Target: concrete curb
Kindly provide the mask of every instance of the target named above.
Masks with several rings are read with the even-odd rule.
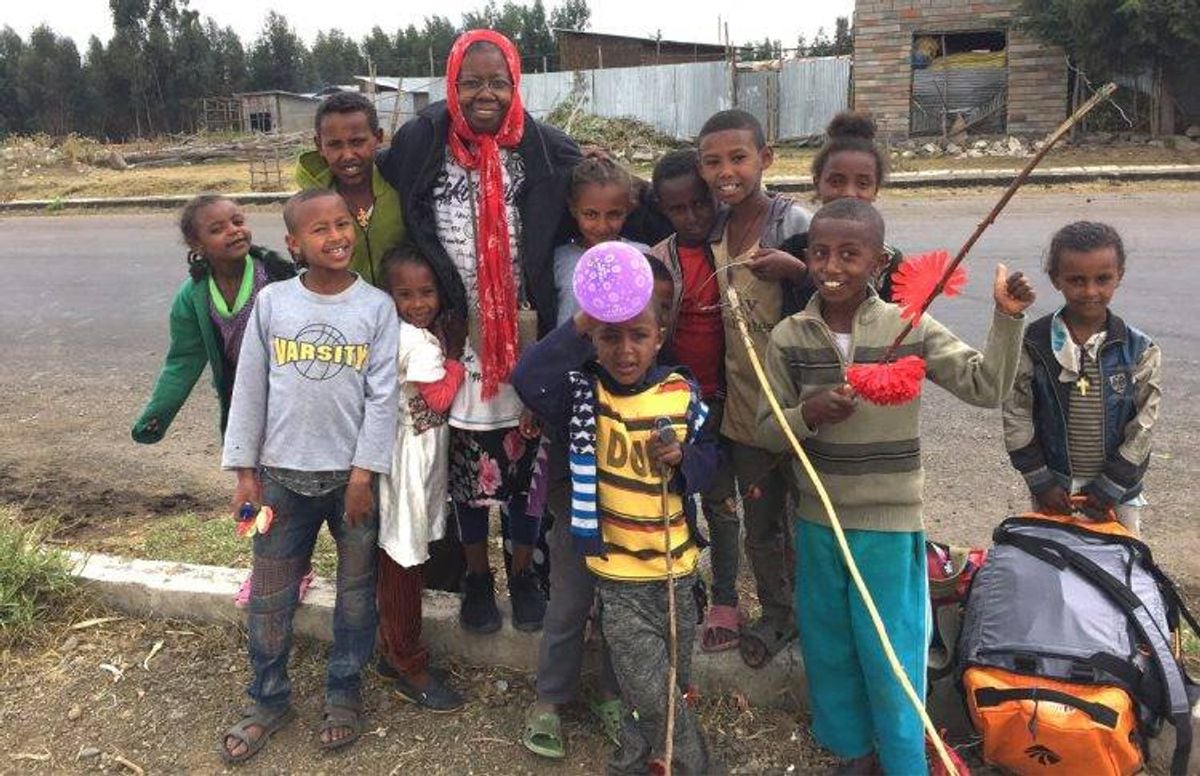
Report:
[[[1047,184],[1087,182],[1102,180],[1125,181],[1166,180],[1200,180],[1200,165],[1117,165],[1062,167],[1037,170],[1030,176],[1029,182]],[[112,209],[175,209],[183,206],[193,195],[163,195],[155,196],[37,200],[16,200],[0,203],[0,213],[57,212],[67,210]],[[977,187],[1008,184],[1016,173],[1012,170],[971,169],[967,170],[932,170],[894,173],[888,177],[886,187],[900,189]],[[241,204],[281,204],[295,192],[246,192],[227,194],[230,198]],[[812,190],[811,180],[802,177],[766,178],[768,189],[784,192],[803,192]]]
[[[124,558],[99,554],[71,552],[74,573],[108,605],[131,614],[206,622],[244,624],[245,613],[233,605],[233,598],[246,574],[244,569]],[[540,634],[522,633],[511,628],[507,599],[498,601],[506,624],[496,634],[480,635],[464,632],[457,623],[458,596],[429,590],[425,593],[423,635],[433,654],[479,665],[500,665],[531,673],[536,670]],[[740,692],[753,705],[797,709],[805,705],[807,682],[796,642],[759,671],[746,667],[735,650],[713,655],[695,651],[692,664],[693,681],[706,693]],[[332,637],[333,583],[318,576],[295,614],[294,632],[328,642]],[[951,680],[942,680],[933,687],[926,704],[937,726],[956,738],[972,733],[961,698]],[[1157,772],[1168,772],[1176,735],[1169,724],[1151,744],[1151,763]],[[1200,775],[1200,707],[1192,715],[1194,746],[1187,773]]]
[[[1150,180],[1200,180],[1200,165],[1115,165],[1081,166],[1046,168],[1035,170],[1028,179],[1030,183],[1061,184],[1107,180],[1128,182]],[[968,170],[931,170],[893,173],[886,178],[886,189],[953,188],[1007,185],[1015,176],[1016,170],[972,169]],[[767,178],[767,186],[775,191],[800,192],[813,190],[811,178]]]
[[[233,598],[246,574],[244,569],[136,559],[74,552],[70,554],[75,574],[108,605],[131,614],[216,623],[245,624],[245,613],[233,605]],[[425,591],[423,637],[433,654],[479,665],[500,665],[532,673],[537,667],[540,634],[519,632],[510,627],[510,613],[506,597],[498,600],[505,623],[499,632],[483,636],[463,631],[458,624],[459,599],[455,594]],[[797,648],[785,651],[760,671],[747,668],[735,651],[716,654],[694,653],[692,666],[693,680],[707,692],[740,692],[755,705],[794,708],[801,704],[805,691],[803,668]],[[332,639],[333,582],[318,576],[295,614],[295,632],[327,642]]]
[[[66,210],[113,209],[171,209],[180,208],[190,200],[194,194],[183,195],[132,196],[128,197],[59,199],[44,200],[15,200],[7,202],[0,202],[0,213],[42,212],[58,212]],[[245,192],[224,195],[241,204],[277,204],[285,202],[294,192]]]

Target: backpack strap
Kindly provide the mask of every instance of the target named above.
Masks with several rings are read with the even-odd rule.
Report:
[[[1108,596],[1110,600],[1122,609],[1152,650],[1157,676],[1166,692],[1166,703],[1159,705],[1156,711],[1169,719],[1176,729],[1176,745],[1171,764],[1171,774],[1186,774],[1192,744],[1191,707],[1187,678],[1172,654],[1168,634],[1163,633],[1140,598],[1121,582],[1085,555],[1051,539],[1013,532],[1011,522],[1007,519],[995,532],[994,537],[998,543],[1006,543],[1030,554],[1060,569],[1070,568]],[[1063,528],[1062,524],[1054,523],[1052,527]],[[1138,698],[1146,702],[1151,698]]]
[[[1177,613],[1188,625],[1196,636],[1200,637],[1200,621],[1190,612],[1176,584],[1155,562],[1151,548],[1136,537],[1117,534],[1101,534],[1079,524],[1046,519],[1031,515],[1023,515],[1006,518],[994,533],[994,540],[1003,532],[1007,535],[1011,527],[1022,525],[1032,525],[1051,528],[1064,531],[1081,536],[1095,537],[1102,536],[1106,543],[1118,544],[1128,547],[1137,553],[1145,570],[1155,579],[1173,609],[1172,614]]]

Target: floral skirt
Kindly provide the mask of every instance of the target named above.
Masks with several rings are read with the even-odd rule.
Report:
[[[449,479],[449,494],[454,503],[475,507],[507,505],[512,498],[526,495],[529,490],[532,466],[537,450],[537,441],[527,441],[516,427],[500,429],[480,431],[451,428]]]

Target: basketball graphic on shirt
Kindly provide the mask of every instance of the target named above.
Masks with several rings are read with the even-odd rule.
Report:
[[[297,334],[296,339],[298,343],[309,343],[316,347],[323,346],[346,346],[346,339],[339,330],[327,324],[318,323],[306,326]],[[335,363],[331,360],[321,360],[315,357],[305,361],[301,360],[295,361],[295,367],[302,376],[314,380],[324,380],[336,376],[344,367],[345,363]]]
[[[303,378],[316,381],[331,379],[348,367],[357,372],[362,372],[368,359],[370,348],[368,344],[349,343],[344,335],[335,327],[321,322],[305,325],[292,339],[276,337],[273,342],[276,367],[292,365]]]

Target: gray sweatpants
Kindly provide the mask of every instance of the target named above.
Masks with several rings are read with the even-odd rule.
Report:
[[[546,506],[555,516],[554,522],[546,536],[550,554],[550,596],[543,624],[536,681],[537,696],[540,701],[560,705],[575,701],[584,655],[584,632],[594,599],[596,578],[587,568],[583,558],[574,551],[570,535],[570,480],[560,480],[551,484]],[[607,649],[601,642],[601,691],[616,696],[619,690]]]
[[[663,757],[665,746],[669,663],[668,604],[665,582],[623,582],[601,579],[597,581],[602,606],[602,626],[621,691],[628,709],[637,711],[637,719],[627,713],[622,725],[620,746],[609,761],[608,774],[647,774],[649,759]],[[694,574],[675,579],[676,623],[678,642],[677,689],[675,697],[673,772],[681,774],[704,774],[710,771],[709,750],[695,715],[683,700],[685,677],[689,676],[697,619],[696,599],[691,592],[696,579]]]

